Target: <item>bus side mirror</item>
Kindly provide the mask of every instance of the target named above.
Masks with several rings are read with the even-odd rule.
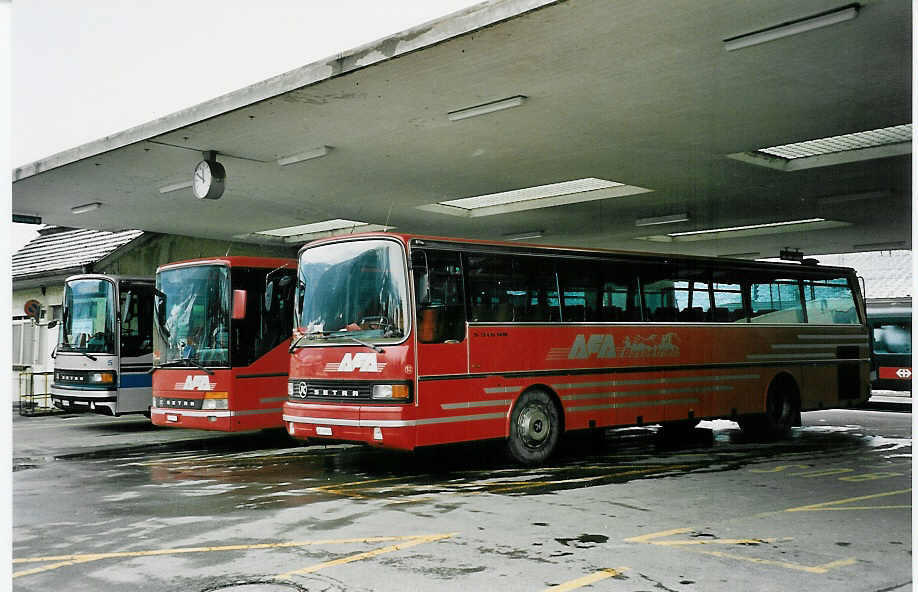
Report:
[[[235,320],[244,319],[246,315],[247,292],[244,290],[233,290],[233,300],[232,319]]]

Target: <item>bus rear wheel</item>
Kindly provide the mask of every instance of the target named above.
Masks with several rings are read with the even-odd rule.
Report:
[[[784,381],[780,383],[773,383],[767,394],[765,413],[740,418],[739,424],[743,432],[755,438],[766,439],[779,439],[787,437],[790,433],[792,426],[797,423],[799,415],[799,404],[793,388]]]
[[[541,390],[535,389],[526,392],[520,397],[512,411],[510,425],[510,432],[507,442],[507,450],[510,457],[521,464],[531,466],[541,464],[552,454],[559,440],[561,428],[561,417],[559,409],[549,394]]]

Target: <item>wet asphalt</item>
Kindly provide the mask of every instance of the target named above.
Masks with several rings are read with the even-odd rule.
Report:
[[[407,454],[347,445],[298,445],[279,430],[242,434],[218,434],[153,427],[144,418],[79,416],[14,417],[13,534],[13,590],[168,591],[552,590],[667,591],[803,590],[902,591],[911,589],[911,414],[901,405],[898,411],[856,410],[810,412],[787,441],[749,442],[731,421],[706,422],[685,437],[667,439],[655,427],[617,430],[567,440],[548,466],[524,469],[505,460],[497,443],[440,447]]]

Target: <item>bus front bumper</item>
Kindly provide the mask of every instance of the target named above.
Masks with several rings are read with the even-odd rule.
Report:
[[[360,442],[375,446],[403,450],[413,450],[416,445],[416,420],[403,417],[402,407],[393,407],[315,404],[305,404],[289,402],[284,404],[283,423],[289,434],[296,439],[321,439]]]

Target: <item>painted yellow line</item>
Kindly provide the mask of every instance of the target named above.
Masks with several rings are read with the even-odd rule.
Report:
[[[813,511],[831,509],[848,509],[852,510],[871,509],[890,509],[894,508],[911,507],[909,506],[878,506],[874,507],[868,506],[855,506],[848,508],[829,508],[829,506],[836,506],[865,500],[902,494],[911,492],[912,488],[863,496],[842,499],[786,509],[785,512],[792,512]]]
[[[544,592],[566,592],[572,590],[612,577],[619,575],[624,571],[628,569],[627,566],[613,569],[603,569],[583,577],[573,580],[549,588]]]
[[[684,468],[688,465],[657,467],[603,474],[594,476],[561,480],[535,481],[526,481],[515,484],[511,484],[509,487],[502,483],[500,487],[488,490],[489,493],[494,493],[511,492],[516,490],[543,486],[562,485],[576,483],[582,483],[595,481],[609,478],[653,472],[664,470],[680,468]]]
[[[54,556],[33,557],[13,559],[13,563],[23,563],[46,562],[50,561],[61,562],[52,566],[44,566],[38,570],[43,571],[72,564],[114,558],[140,557],[178,554],[246,550],[284,548],[306,546],[403,541],[415,540],[422,537],[438,536],[444,537],[453,535],[412,535],[321,540],[271,543],[179,548],[87,554],[78,554]],[[31,571],[14,573],[13,577],[32,574]]]
[[[412,540],[406,542],[379,548],[366,552],[345,557],[277,575],[276,578],[281,579],[289,579],[291,576],[312,573],[322,569],[352,562],[377,556],[382,554],[396,551],[426,543],[449,538],[457,533],[449,533],[447,534],[422,536],[416,537]]]
[[[66,561],[43,566],[13,573],[11,578],[14,578],[31,575],[64,567],[97,560],[94,558],[88,558],[90,559],[85,559]]]
[[[855,557],[835,561],[821,565],[815,566],[809,566],[788,562],[749,557],[718,551],[705,551],[697,550],[696,552],[703,554],[749,562],[759,564],[780,567],[797,571],[802,571],[807,573],[822,574],[827,573],[830,569],[854,564],[858,561]]]
[[[692,528],[678,528],[669,530],[652,533],[624,539],[627,542],[645,543],[654,539],[661,538],[677,534],[682,534],[692,532]]]
[[[716,545],[753,545],[794,540],[791,536],[781,538],[749,539],[708,539],[686,540],[662,541],[650,541],[649,544],[665,546]]]

